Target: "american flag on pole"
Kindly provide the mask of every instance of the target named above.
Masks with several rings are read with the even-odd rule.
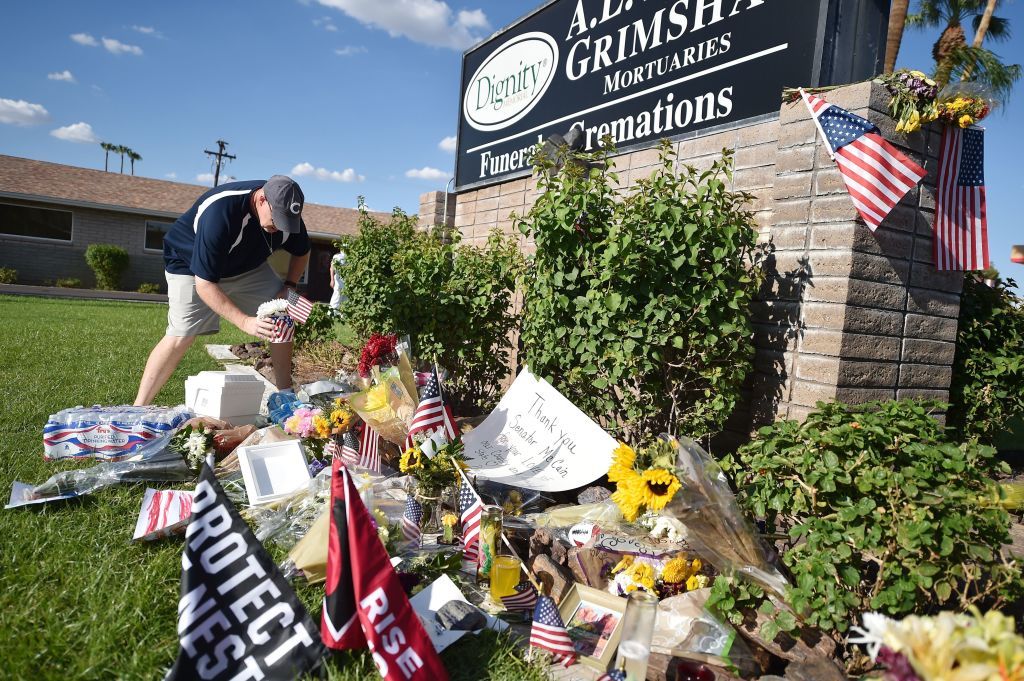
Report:
[[[422,506],[410,493],[406,500],[404,512],[401,521],[401,528],[405,539],[416,544],[418,546],[421,539],[421,532],[419,526],[423,516],[423,511]]]
[[[406,441],[406,449],[416,444],[413,436],[418,433],[432,433],[435,429],[443,427],[449,441],[455,440],[456,435],[454,418],[449,407],[444,402],[436,370],[431,370],[426,383],[421,392],[419,405],[414,413]]]
[[[511,595],[501,597],[502,604],[508,611],[525,611],[534,610],[538,599],[538,595],[536,589],[528,582],[524,582],[516,587],[516,592]]]
[[[822,99],[801,91],[803,98],[822,137],[828,146],[855,206],[869,228],[874,231],[900,200],[926,176],[926,171],[882,138],[877,127],[868,121]]]
[[[364,423],[364,427],[361,441],[358,452],[358,464],[378,474],[381,469],[381,461],[379,449],[379,434],[368,423]]]
[[[529,642],[532,647],[536,647],[551,653],[555,660],[561,662],[563,666],[568,667],[577,659],[574,645],[567,632],[557,609],[552,599],[548,596],[540,596],[534,612],[533,620]]]
[[[342,435],[342,442],[340,448],[340,457],[345,464],[351,466],[357,464],[359,460],[359,444],[354,434],[350,431]]]
[[[481,520],[483,503],[464,475],[460,473],[461,481],[458,497],[458,503],[462,528],[463,557],[462,561],[463,569],[474,572],[479,561],[479,544]]]
[[[936,270],[942,271],[984,270],[989,266],[989,258],[983,162],[984,130],[977,128],[962,129],[955,126],[947,126],[943,133],[940,150],[933,246]]]
[[[605,673],[598,677],[597,681],[626,681],[627,677],[625,671],[621,669],[617,669]]]
[[[298,323],[305,323],[312,310],[313,304],[310,300],[302,296],[292,289],[289,288],[287,298],[288,306],[287,310],[289,315]]]

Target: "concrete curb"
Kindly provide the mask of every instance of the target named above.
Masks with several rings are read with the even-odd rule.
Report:
[[[16,295],[42,297],[101,300],[110,300],[128,302],[157,303],[166,303],[168,299],[165,294],[148,294],[126,291],[105,291],[89,289],[81,289],[11,284],[0,284],[0,295]]]

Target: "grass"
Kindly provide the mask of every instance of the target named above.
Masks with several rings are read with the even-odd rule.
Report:
[[[140,544],[131,541],[145,483],[112,487],[80,500],[26,509],[0,510],[0,655],[5,679],[148,679],[161,677],[177,655],[176,620],[182,543],[179,539]],[[14,479],[37,484],[59,471],[93,463],[45,462],[42,458],[41,430],[49,415],[67,407],[83,404],[125,404],[133,401],[144,362],[165,327],[166,309],[163,305],[0,296],[0,318],[4,321],[0,357],[0,494],[5,502]],[[463,639],[442,656],[454,679],[544,679],[543,669],[523,663],[521,652],[508,638],[485,634]],[[200,338],[155,401],[159,404],[182,403],[186,376],[219,367],[204,351],[203,342],[232,344],[247,338],[227,322],[219,336]],[[342,681],[379,678],[366,653],[335,655],[328,665],[328,678]],[[314,618],[318,618],[323,588],[306,586],[296,589]]]

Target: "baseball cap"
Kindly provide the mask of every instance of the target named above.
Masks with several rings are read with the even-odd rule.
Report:
[[[265,184],[263,188],[267,199],[271,207],[274,225],[281,231],[291,233],[299,233],[301,228],[301,213],[304,203],[304,195],[298,184],[289,177],[282,175],[273,175]]]

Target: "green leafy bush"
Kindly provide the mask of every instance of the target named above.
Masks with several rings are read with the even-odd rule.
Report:
[[[0,284],[14,284],[17,282],[18,274],[17,269],[5,267],[0,267]]]
[[[160,293],[160,289],[161,287],[157,284],[149,282],[145,282],[140,284],[137,290],[138,293],[149,294],[156,294]]]
[[[526,286],[522,337],[530,367],[569,394],[580,408],[629,441],[647,441],[661,432],[684,433],[696,439],[719,431],[738,400],[742,380],[751,366],[754,350],[748,308],[757,290],[757,232],[745,203],[752,197],[726,188],[732,174],[731,151],[704,173],[686,165],[675,172],[675,154],[670,144],[662,144],[660,168],[630,192],[616,190],[617,174],[600,170],[613,150],[577,155],[563,148],[554,158],[538,158],[540,197],[518,226],[537,243]]]
[[[82,283],[79,278],[61,278],[56,280],[55,285],[60,288],[82,288]]]
[[[965,439],[976,437],[983,443],[991,445],[1012,418],[1024,415],[1024,301],[1014,293],[1015,282],[996,280],[993,286],[987,285],[979,274],[969,273],[965,279],[960,308],[959,327],[950,393],[951,408],[948,417],[950,425]]]
[[[334,309],[328,305],[317,302],[313,306],[306,322],[300,324],[296,323],[295,327],[294,342],[297,348],[313,343],[322,343],[337,340],[335,330],[335,323],[338,317]]]
[[[994,493],[985,475],[996,466],[994,449],[971,442],[960,445],[950,442],[946,429],[929,414],[945,405],[895,400],[852,406],[821,403],[805,422],[783,421],[761,429],[756,439],[722,461],[722,468],[733,476],[741,504],[754,515],[765,519],[768,532],[786,532],[790,543],[782,558],[792,578],[787,600],[809,626],[843,632],[866,611],[878,611],[896,616],[975,604],[997,607],[1023,592],[1019,564],[1000,553],[1008,537],[1009,517],[998,505],[984,502]],[[720,587],[715,602],[723,601]],[[792,621],[777,625],[788,629]]]
[[[510,335],[517,325],[512,302],[524,262],[514,239],[493,232],[482,249],[461,245],[457,234],[449,240],[436,233],[425,233],[416,228],[417,219],[396,209],[388,223],[382,222],[363,209],[360,216],[358,236],[343,238],[339,244],[348,254],[342,273],[348,298],[342,305],[341,314],[358,337],[364,341],[373,332],[409,335],[416,357],[437,363],[451,372],[445,388],[456,412],[466,416],[492,407],[500,395],[500,380],[509,373]]]
[[[126,250],[117,246],[106,244],[92,244],[87,247],[85,254],[86,262],[93,271],[95,276],[97,288],[101,290],[117,290],[120,284],[121,276],[128,267],[129,257]]]

